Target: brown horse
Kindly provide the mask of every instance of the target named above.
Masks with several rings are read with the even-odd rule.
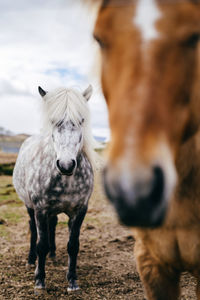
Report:
[[[94,36],[100,45],[102,57],[102,87],[108,106],[111,131],[111,140],[107,166],[104,173],[104,184],[108,196],[116,208],[122,222],[130,226],[137,227],[134,232],[136,238],[135,253],[139,272],[144,285],[147,298],[153,300],[173,300],[178,299],[179,291],[179,280],[181,272],[186,270],[191,272],[198,279],[197,290],[197,296],[200,300],[200,129],[200,49],[199,45],[200,27],[200,1],[192,0],[107,0],[101,3],[94,31]]]

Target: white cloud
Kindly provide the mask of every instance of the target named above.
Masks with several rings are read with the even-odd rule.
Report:
[[[79,1],[61,0],[56,1],[52,0],[45,1],[39,0],[20,0],[16,1],[9,0],[0,2],[0,27],[5,29],[0,32],[0,55],[1,59],[0,74],[0,126],[4,126],[9,129],[16,132],[25,132],[34,133],[38,131],[38,113],[36,104],[38,97],[37,86],[40,85],[46,89],[52,89],[58,86],[66,86],[77,85],[84,89],[87,85],[89,80],[88,75],[92,65],[94,53],[92,40],[90,19],[87,14],[80,5]],[[105,104],[101,98],[98,86],[95,79],[94,79],[96,94],[91,100],[92,122],[94,128],[102,129],[107,127],[107,116]]]
[[[40,115],[38,107],[38,103],[39,103],[38,99],[28,96],[11,96],[7,95],[1,97],[0,108],[1,108],[0,113],[0,117],[1,123],[5,128],[18,133],[35,133],[39,131],[40,121]]]

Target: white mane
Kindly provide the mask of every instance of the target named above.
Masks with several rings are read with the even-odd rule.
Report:
[[[83,149],[95,169],[95,153],[94,149],[98,143],[94,139],[91,131],[90,114],[89,107],[87,102],[83,95],[78,91],[72,88],[62,88],[62,87],[47,93],[43,98],[43,121],[42,134],[51,134],[53,126],[54,126],[61,121],[66,120],[70,120],[77,126],[83,126],[83,138],[84,142]],[[80,125],[83,118],[84,120],[83,125]]]

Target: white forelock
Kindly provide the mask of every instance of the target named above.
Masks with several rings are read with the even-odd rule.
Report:
[[[90,119],[90,113],[88,104],[86,100],[83,96],[81,92],[76,90],[72,88],[66,88],[60,87],[51,92],[48,92],[43,98],[43,121],[42,134],[49,134],[52,132],[52,128],[61,121],[66,120],[66,121],[70,120],[77,126],[82,126],[83,128],[84,150],[88,157],[94,165],[94,155],[95,141],[92,134]],[[83,118],[84,122],[82,123]]]
[[[142,35],[143,42],[148,42],[159,37],[159,33],[156,28],[155,26],[156,22],[161,16],[161,12],[158,7],[156,3],[156,0],[138,0],[138,2],[136,10],[136,14],[134,15],[133,22],[139,29]]]

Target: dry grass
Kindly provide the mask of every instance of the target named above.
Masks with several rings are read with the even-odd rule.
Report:
[[[0,164],[11,164],[16,162],[17,154],[9,153],[0,152]]]

